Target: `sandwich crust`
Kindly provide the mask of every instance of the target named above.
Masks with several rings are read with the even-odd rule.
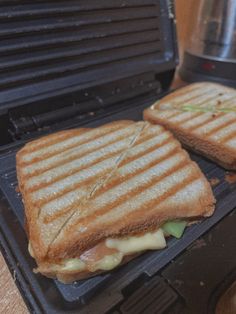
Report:
[[[215,201],[210,185],[196,164],[190,158],[170,132],[165,130],[162,126],[152,125],[147,122],[118,121],[93,129],[86,129],[70,130],[50,135],[29,143],[17,153],[17,173],[20,191],[23,199],[30,243],[39,271],[49,277],[57,278],[64,282],[68,282],[90,276],[90,272],[51,272],[51,268],[46,265],[54,264],[68,258],[76,258],[89,249],[108,238],[121,237],[133,234],[141,234],[147,231],[155,230],[167,220],[208,216],[213,213]],[[126,256],[124,262],[132,257]]]
[[[195,83],[182,88],[165,97],[149,108],[144,111],[144,119],[154,124],[158,124],[162,125],[173,133],[181,142],[184,146],[210,159],[227,169],[236,170],[236,90],[218,84],[205,82],[203,83]]]

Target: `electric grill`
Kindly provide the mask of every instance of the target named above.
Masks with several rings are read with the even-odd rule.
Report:
[[[191,154],[192,158],[198,163],[208,179],[217,177],[221,182],[213,189],[218,202],[215,213],[212,217],[188,228],[180,240],[170,239],[165,250],[146,253],[114,271],[69,285],[65,285],[32,272],[35,265],[27,250],[27,239],[24,229],[24,217],[22,201],[17,189],[15,162],[15,154],[26,142],[35,138],[58,130],[82,126],[93,127],[118,119],[141,120],[143,109],[168,92],[177,61],[177,51],[173,5],[172,1],[156,0],[118,0],[102,1],[88,0],[50,1],[38,0],[33,2],[25,0],[13,1],[1,1],[0,8],[0,56],[0,141],[0,242],[3,254],[25,301],[32,313],[153,313],[213,313],[218,298],[229,284],[235,280],[236,256],[234,250],[236,235],[235,231],[236,213],[233,209],[236,204],[236,185],[225,182],[225,170],[199,156]]]

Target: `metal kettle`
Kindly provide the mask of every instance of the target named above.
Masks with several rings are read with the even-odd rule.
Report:
[[[199,0],[197,6],[197,12],[193,10],[192,15],[193,29],[186,46],[184,54],[183,62],[180,68],[180,76],[185,80],[192,82],[206,80],[217,81],[236,87],[236,0]]]

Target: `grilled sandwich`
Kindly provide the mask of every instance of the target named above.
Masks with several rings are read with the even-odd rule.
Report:
[[[160,249],[166,246],[165,235],[172,234],[178,236],[178,227],[182,228],[190,220],[205,216],[209,216],[213,213],[215,200],[208,182],[196,164],[192,161],[172,134],[161,126],[151,124],[147,122],[118,121],[92,129],[77,129],[59,132],[28,143],[17,154],[17,173],[20,189],[24,203],[30,254],[35,258],[38,266],[36,271],[66,283],[91,276],[100,272],[110,270],[134,257],[146,250]]]
[[[227,169],[236,170],[236,90],[219,84],[203,82],[204,83],[195,83],[182,88],[170,94],[154,104],[148,109],[144,111],[144,119],[148,121],[162,125],[173,132],[176,137],[187,147],[200,154],[212,160]]]

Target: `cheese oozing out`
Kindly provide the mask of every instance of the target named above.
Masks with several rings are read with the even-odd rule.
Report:
[[[163,231],[160,227],[159,229],[153,232],[148,232],[142,235],[138,236],[132,236],[121,238],[108,238],[102,243],[87,251],[80,256],[80,258],[72,258],[63,260],[61,264],[52,264],[51,269],[57,272],[59,271],[61,272],[88,271],[93,272],[99,270],[103,270],[107,271],[112,269],[118,266],[122,261],[124,256],[136,253],[139,253],[146,250],[153,250],[162,249],[166,247],[166,240]],[[33,256],[32,246],[29,242],[29,253]]]
[[[78,258],[70,258],[72,259],[68,259],[64,261],[64,265],[60,267],[60,270],[63,271],[82,271],[86,269],[86,264]]]
[[[166,247],[166,243],[164,235],[162,229],[158,229],[157,231],[153,232],[149,232],[144,234],[140,236],[132,236],[118,239],[120,238],[115,239],[109,238],[105,240],[105,245],[109,251],[115,251],[114,253],[104,256],[98,260],[94,260],[93,263],[86,264],[86,259],[75,258],[67,259],[63,261],[63,265],[57,265],[57,271],[63,271],[67,272],[74,271],[81,271],[88,270],[92,272],[99,270],[104,270],[106,271],[111,270],[116,267],[121,263],[124,256],[140,252],[147,250],[152,250],[161,249]]]
[[[116,253],[114,253],[111,255],[104,256],[102,259],[94,263],[94,265],[92,271],[101,270],[107,270],[105,271],[111,270],[117,266],[121,263],[123,258],[123,254],[120,252]]]
[[[162,229],[158,229],[157,231],[150,233],[152,232],[145,233],[144,235],[140,236],[133,236],[125,238],[119,239],[111,239],[107,238],[105,242],[107,247],[110,248],[116,249],[120,252],[124,254],[130,254],[135,253],[146,250],[152,250],[161,249],[165,247],[166,247],[166,243],[164,235]]]
[[[30,241],[29,240],[28,247],[28,251],[30,255],[34,258],[34,255]]]

